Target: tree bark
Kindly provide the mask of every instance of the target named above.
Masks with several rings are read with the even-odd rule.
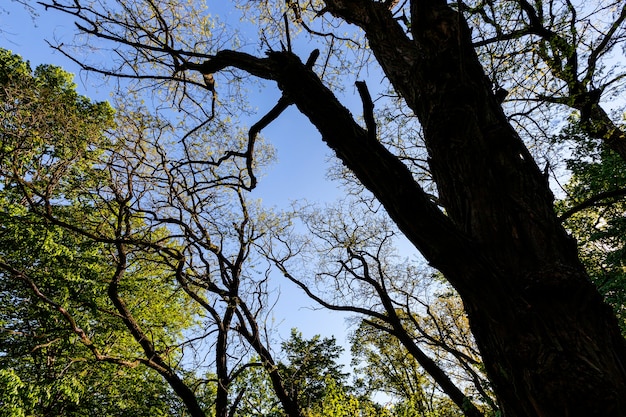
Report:
[[[471,45],[470,31],[462,17],[441,1],[415,0],[411,2],[412,42],[408,40],[391,16],[374,2],[355,1],[346,9],[341,1],[327,1],[330,11],[363,27],[374,52],[390,80],[422,122],[432,170],[442,204],[455,226],[473,241],[481,255],[486,257],[488,272],[481,276],[473,276],[464,270],[474,262],[472,253],[448,252],[460,267],[437,265],[463,297],[472,328],[498,397],[506,416],[626,415],[626,373],[623,366],[626,349],[613,314],[593,286],[578,259],[575,243],[562,228],[553,210],[553,198],[548,185],[517,134],[507,122]],[[402,217],[397,224],[408,224],[416,220]]]
[[[216,417],[229,417],[229,403],[228,398],[229,394],[230,380],[228,369],[228,334],[234,313],[234,304],[230,303],[226,309],[224,316],[221,321],[216,321],[218,330],[215,347],[215,358],[217,382],[215,401],[215,413]]]

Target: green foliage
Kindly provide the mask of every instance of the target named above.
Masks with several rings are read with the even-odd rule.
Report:
[[[308,417],[362,417],[389,416],[393,415],[387,410],[364,398],[359,398],[354,395],[349,393],[347,388],[339,384],[330,377],[326,377],[325,382],[322,399],[319,403],[312,407],[308,408],[304,415]]]
[[[615,311],[624,334],[626,333],[626,165],[620,157],[597,140],[592,139],[580,132],[578,126],[570,125],[559,139],[561,141],[573,141],[572,154],[567,161],[567,166],[572,175],[565,188],[568,197],[557,203],[557,210],[566,215],[565,225],[578,241],[580,248],[580,255],[598,289]]]
[[[385,409],[367,398],[356,395],[353,388],[346,383],[347,374],[343,373],[337,361],[343,350],[336,343],[335,338],[322,338],[318,335],[306,340],[296,329],[292,329],[291,338],[282,343],[283,353],[288,361],[278,365],[290,395],[297,396],[299,406],[303,414],[308,417],[328,416],[335,417],[354,417],[384,416],[389,415]],[[234,385],[234,394],[242,393],[241,400],[237,409],[237,415],[249,417],[256,416],[280,417],[285,415],[274,393],[266,371],[261,367],[258,361],[253,360],[245,371],[241,373]]]
[[[93,103],[76,93],[71,75],[54,66],[41,66],[31,73],[29,65],[8,51],[0,50],[0,78],[3,82],[0,135],[0,178],[4,181],[0,190],[0,370],[0,407],[7,416],[34,415],[97,416],[155,416],[176,415],[182,406],[157,373],[140,365],[142,351],[115,310],[107,293],[117,263],[112,245],[73,231],[71,226],[103,223],[103,212],[81,200],[85,192],[105,175],[97,159],[111,144],[104,130],[112,125],[113,112],[107,103]],[[130,266],[119,284],[119,292],[154,343],[172,361],[180,354],[172,347],[193,321],[194,311],[184,296],[162,277],[168,276],[157,255],[145,251],[138,256],[130,254]],[[69,228],[54,223],[45,213],[51,213],[67,222]],[[159,239],[157,230],[152,238]]]
[[[350,340],[353,359],[353,365],[363,364],[358,370],[364,384],[370,392],[375,391],[382,391],[402,402],[410,403],[412,408],[423,413],[427,407],[427,396],[425,390],[432,386],[426,375],[417,362],[407,351],[397,338],[379,329],[375,328],[362,321]]]
[[[285,415],[281,406],[273,390],[273,388],[266,371],[262,368],[258,358],[252,358],[247,369],[240,374],[233,384],[233,394],[238,395],[243,392],[237,408],[237,415],[248,417],[281,417]]]
[[[24,410],[28,407],[23,404],[27,401],[29,402],[33,400],[24,392],[25,385],[13,369],[0,369],[0,417],[21,417],[25,416]]]
[[[0,320],[2,327],[0,334],[0,368],[11,370],[15,382],[0,395],[2,401],[15,405],[15,413],[67,415],[171,415],[170,410],[177,402],[157,374],[142,367],[120,369],[118,365],[97,362],[90,351],[55,308],[35,295],[28,282],[5,270],[0,272]],[[65,309],[102,353],[133,362],[142,353],[124,325],[115,315],[107,295],[107,286],[114,269],[108,258],[106,245],[87,240],[46,222],[23,207],[1,199],[0,260],[28,277],[47,298]],[[152,332],[155,340],[170,345],[182,329],[189,324],[189,310],[175,298],[162,296],[172,292],[164,284],[156,285],[150,274],[156,273],[154,269],[147,268],[130,276],[124,281],[123,290],[134,307],[134,312]]]
[[[281,372],[286,382],[286,389],[297,399],[300,406],[305,409],[322,402],[329,380],[338,385],[343,386],[347,375],[341,371],[342,366],[336,363],[344,349],[337,345],[334,337],[328,338],[322,338],[318,335],[307,341],[297,329],[292,329],[290,339],[282,343],[282,348],[286,356],[287,363],[281,366]]]
[[[0,175],[4,181],[4,188],[8,190],[22,183],[28,185],[30,198],[49,197],[56,192],[58,197],[72,198],[87,179],[88,168],[96,164],[97,156],[110,146],[104,130],[113,126],[113,110],[107,102],[94,103],[76,92],[72,75],[55,66],[42,65],[31,71],[29,64],[9,51],[0,49],[0,81],[3,88],[0,92],[0,118],[3,122],[0,131]]]
[[[0,49],[0,83],[3,85],[7,85],[11,80],[30,76],[31,70],[29,63],[22,60],[22,58],[18,55],[12,54],[10,50]]]

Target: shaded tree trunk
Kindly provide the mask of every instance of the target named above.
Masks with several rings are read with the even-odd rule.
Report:
[[[371,2],[358,2],[347,9],[338,1],[328,1],[330,11],[361,26],[366,32],[370,45],[390,80],[419,118],[423,127],[433,175],[438,187],[440,199],[455,227],[478,251],[460,251],[453,246],[438,245],[437,257],[425,253],[430,262],[443,272],[463,297],[472,328],[498,397],[507,416],[625,415],[626,411],[626,373],[622,364],[626,357],[626,350],[614,316],[591,283],[578,258],[575,243],[562,228],[553,211],[553,197],[546,182],[521,140],[508,123],[472,48],[470,33],[462,17],[441,1],[412,1],[412,40],[408,39],[386,11]],[[424,232],[414,229],[415,217],[395,208],[403,202],[380,186],[374,190],[398,224],[418,247],[425,247],[419,236]],[[380,182],[398,180],[388,176],[375,176]]]
[[[228,334],[234,313],[234,304],[229,304],[221,321],[217,321],[218,330],[215,347],[215,355],[217,383],[215,401],[215,413],[216,417],[229,417],[229,402],[228,398],[230,383],[231,383],[228,370]]]

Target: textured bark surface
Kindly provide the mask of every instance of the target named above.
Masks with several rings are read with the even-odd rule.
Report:
[[[260,77],[276,80],[279,86],[319,130],[325,142],[382,204],[404,234],[436,268],[442,272],[462,296],[478,346],[503,411],[507,417],[544,416],[626,416],[626,347],[614,316],[593,285],[578,258],[575,242],[566,234],[553,210],[553,198],[547,183],[518,135],[509,125],[474,52],[466,22],[443,1],[413,0],[411,10],[411,35],[407,35],[383,4],[364,0],[326,0],[327,11],[363,28],[372,50],[393,85],[422,122],[431,168],[446,215],[430,201],[405,165],[364,130],[313,73],[296,56],[282,51],[261,59],[226,50],[197,68],[211,72],[233,65]]]

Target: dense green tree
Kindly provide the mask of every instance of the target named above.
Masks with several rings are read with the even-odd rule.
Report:
[[[344,387],[348,374],[343,372],[338,360],[343,351],[342,347],[338,346],[334,337],[324,338],[317,335],[310,339],[305,339],[297,329],[292,329],[290,338],[281,344],[285,361],[280,370],[284,376],[287,388],[297,400],[302,409],[309,409],[323,402],[325,390],[330,381],[338,387]]]
[[[361,398],[349,392],[346,386],[339,384],[329,376],[325,378],[322,395],[322,401],[309,407],[304,415],[307,417],[321,417],[325,416],[334,417],[372,417],[376,416],[389,417],[393,415],[389,410],[378,405],[370,401],[365,398]]]
[[[0,402],[12,411],[9,415],[170,415],[180,409],[179,402],[156,373],[138,365],[139,347],[131,338],[107,296],[107,278],[115,274],[115,266],[109,260],[107,245],[84,238],[47,221],[35,211],[53,209],[40,203],[42,194],[58,202],[56,209],[75,222],[94,220],[94,209],[77,204],[76,195],[71,192],[73,181],[89,181],[85,165],[71,163],[72,159],[79,160],[81,153],[99,153],[99,147],[109,146],[103,130],[111,126],[112,110],[106,103],[93,103],[77,94],[70,75],[55,66],[41,66],[31,72],[28,64],[6,50],[0,50],[0,81],[2,85],[2,127],[0,134],[3,186],[0,192],[0,324],[0,361],[5,382],[0,389]],[[154,333],[154,337],[172,342],[191,321],[191,311],[183,306],[181,299],[171,298],[166,303],[161,297],[168,292],[167,285],[143,285],[152,279],[148,271],[139,269],[122,287],[133,307],[135,313]],[[34,184],[37,193],[23,194],[24,181]]]
[[[337,345],[334,338],[323,338],[318,335],[306,340],[297,329],[292,329],[290,338],[281,343],[282,348],[281,353],[285,360],[277,365],[283,377],[286,388],[296,400],[302,414],[307,417],[324,416],[359,416],[363,417],[370,416],[386,415],[384,409],[370,400],[367,396],[360,396],[355,393],[355,389],[347,383],[347,377],[338,361],[343,349]],[[234,383],[239,400],[236,416],[271,416],[280,417],[285,415],[285,411],[279,406],[280,402],[277,398],[267,374],[259,362],[254,361],[242,372]]]
[[[99,250],[84,245],[79,250],[74,239],[30,217],[29,222],[35,229],[25,228],[26,216],[16,221],[16,213],[9,211],[13,216],[12,220],[2,215],[3,230],[0,237],[2,243],[0,285],[3,301],[0,313],[2,324],[0,365],[16,378],[21,396],[22,411],[27,415],[86,415],[102,413],[117,415],[132,412],[138,415],[148,415],[152,412],[169,413],[171,395],[158,376],[135,366],[134,359],[137,349],[125,334],[123,325],[106,311],[106,287],[101,279],[102,275],[113,272],[104,263]],[[129,387],[140,387],[146,395],[137,397],[127,394]],[[97,358],[90,352],[90,348],[109,352]],[[33,268],[17,268],[16,264],[22,262],[37,266]],[[116,361],[119,365],[99,363],[99,359]],[[0,387],[3,397],[10,385]],[[119,370],[125,358],[127,370]],[[60,309],[65,309],[66,315],[60,314]],[[95,340],[95,345],[85,346]]]

